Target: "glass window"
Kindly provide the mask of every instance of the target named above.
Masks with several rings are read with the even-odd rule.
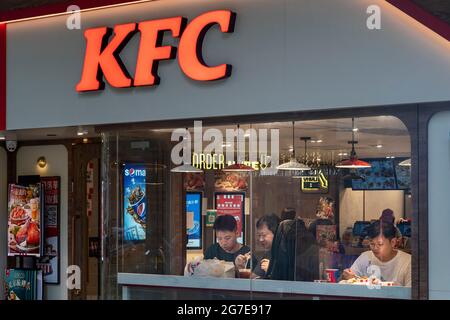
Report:
[[[207,299],[263,297],[297,294],[298,299],[307,295],[330,295],[388,297],[409,297],[411,282],[411,230],[413,203],[411,197],[411,140],[408,130],[398,118],[390,116],[257,123],[208,127],[175,128],[109,132],[103,134],[103,237],[104,241],[103,290],[106,298],[192,298]],[[341,285],[330,285],[332,281]]]

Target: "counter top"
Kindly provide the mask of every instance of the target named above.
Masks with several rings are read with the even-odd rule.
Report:
[[[219,278],[211,277],[191,277],[168,275],[124,273],[118,273],[118,284],[129,289],[135,286],[164,287],[202,289],[228,290],[239,291],[246,291],[274,293],[299,294],[317,296],[337,296],[348,297],[371,298],[396,299],[411,299],[411,288],[407,287],[384,287],[371,289],[363,285],[305,282],[272,280],[254,279]]]

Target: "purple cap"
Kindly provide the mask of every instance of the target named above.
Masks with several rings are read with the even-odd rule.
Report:
[[[383,222],[393,223],[395,219],[394,214],[394,213],[391,209],[387,208],[388,209],[383,210],[381,215],[380,220],[385,221]]]

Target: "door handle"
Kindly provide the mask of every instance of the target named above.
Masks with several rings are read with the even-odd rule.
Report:
[[[77,229],[76,226],[76,222],[81,216],[80,214],[76,214],[72,216],[71,231],[71,247],[72,251],[71,254],[71,258],[72,264],[75,264],[76,255],[75,254],[76,250],[75,249],[76,243],[75,238],[76,240],[75,233]],[[77,289],[72,291],[75,296],[79,296],[81,294],[81,290],[79,289]]]

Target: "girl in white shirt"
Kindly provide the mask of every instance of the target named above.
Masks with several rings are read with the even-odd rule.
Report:
[[[391,281],[398,285],[411,287],[411,255],[399,250],[395,249],[396,241],[396,230],[393,224],[379,220],[373,223],[368,227],[367,232],[370,242],[370,246],[371,250],[366,252],[362,253],[349,269],[344,270],[342,278],[346,280],[353,278],[356,276],[364,277],[362,276],[370,277],[374,272],[378,273],[381,281]]]

